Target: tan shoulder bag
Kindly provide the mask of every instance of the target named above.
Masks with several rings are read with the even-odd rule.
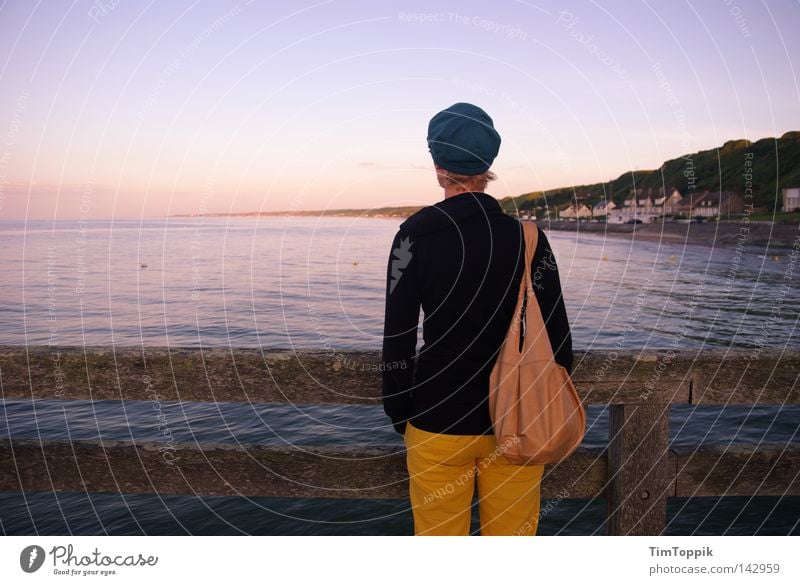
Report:
[[[585,431],[585,412],[575,387],[566,369],[555,361],[545,324],[532,285],[531,266],[538,239],[538,227],[532,222],[521,222],[525,241],[525,266],[514,316],[491,374],[489,403],[491,418],[500,451],[511,463],[519,465],[536,465],[557,463],[568,457],[582,441]]]

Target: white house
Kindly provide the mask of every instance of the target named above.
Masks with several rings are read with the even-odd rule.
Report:
[[[629,198],[625,199],[622,207],[619,213],[615,213],[609,220],[613,223],[623,223],[634,220],[639,220],[643,223],[650,223],[656,220],[658,216],[658,211],[655,206],[649,190],[646,194],[643,189],[631,189]]]
[[[800,187],[782,188],[783,198],[783,211],[795,211],[800,209]]]
[[[578,219],[591,218],[592,216],[592,210],[585,204],[580,204],[575,210],[575,217],[580,218]]]
[[[574,205],[571,204],[563,208],[558,211],[558,217],[562,219],[573,219],[577,216],[575,214],[576,210]]]
[[[669,190],[670,194],[666,196],[662,190],[661,195],[654,199],[653,203],[656,208],[659,215],[673,215],[678,213],[678,204],[682,201],[683,197],[677,189],[673,187]]]
[[[593,206],[592,215],[594,217],[599,217],[608,216],[609,212],[613,210],[617,207],[615,203],[611,200],[603,199],[597,203]]]

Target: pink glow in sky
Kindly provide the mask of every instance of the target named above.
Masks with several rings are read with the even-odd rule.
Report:
[[[760,139],[800,128],[800,92],[794,62],[800,54],[800,4],[788,0],[757,4],[738,0],[710,2],[421,2],[143,2],[103,0],[70,3],[6,0],[0,8],[0,218],[72,218],[81,215],[82,202],[92,218],[140,218],[183,213],[423,205],[440,199],[425,141],[428,120],[437,111],[458,101],[475,102],[490,113],[504,141],[493,169],[501,177],[488,191],[498,197],[567,185],[609,180],[629,169],[648,169],[680,154],[710,148],[734,138]]]

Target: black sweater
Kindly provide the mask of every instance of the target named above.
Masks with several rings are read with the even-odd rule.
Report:
[[[486,193],[461,193],[422,209],[402,223],[394,239],[388,263],[382,365],[384,409],[398,432],[403,433],[408,419],[418,428],[435,433],[466,435],[489,434],[493,432],[488,407],[489,377],[514,312],[524,261],[524,239],[519,221],[503,212],[496,199]],[[556,360],[571,373],[573,357],[571,337],[555,257],[541,228],[531,270],[536,295]],[[423,311],[423,346],[416,352],[420,305]]]

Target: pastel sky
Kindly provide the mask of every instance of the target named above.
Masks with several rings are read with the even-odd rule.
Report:
[[[795,0],[642,1],[374,1],[222,2],[105,0],[57,1],[5,0],[0,11],[0,218],[139,218],[183,213],[425,205],[441,200],[425,141],[428,120],[438,111],[460,100],[475,103],[492,115],[503,142],[493,168],[500,177],[487,191],[498,197],[561,186],[608,180],[627,170],[656,168],[663,160],[739,138],[758,139],[800,129],[800,89],[794,63],[800,55],[800,3]]]

